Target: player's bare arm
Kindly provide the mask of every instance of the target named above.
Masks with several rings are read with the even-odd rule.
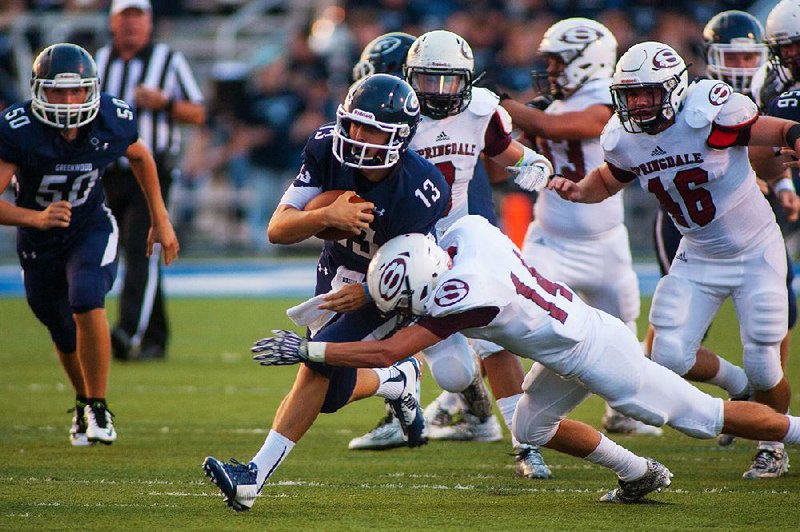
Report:
[[[581,203],[598,203],[622,190],[627,184],[616,179],[609,169],[608,165],[605,163],[587,173],[585,178],[577,182],[558,176],[550,180],[547,187],[559,194],[563,198],[570,201]]]
[[[135,97],[138,108],[150,109],[159,111],[164,110],[168,111],[171,118],[182,123],[198,125],[204,123],[206,116],[205,107],[201,104],[183,100],[174,100],[170,98],[168,94],[161,90],[149,88],[140,85],[135,90]]]
[[[522,130],[529,139],[539,136],[555,141],[592,139],[600,136],[604,127],[613,114],[611,108],[605,105],[593,105],[579,112],[569,112],[557,114],[548,114],[541,110],[533,108],[511,99],[505,99],[500,103],[510,114],[516,127]]]
[[[267,229],[267,235],[270,242],[274,244],[292,244],[303,241],[324,229],[331,227],[351,232],[355,235],[359,234],[361,230],[367,228],[374,218],[372,211],[374,204],[370,202],[351,203],[349,199],[356,193],[348,191],[339,196],[334,202],[327,206],[307,211],[301,210],[287,204],[280,204],[272,216]]]
[[[42,211],[18,207],[4,200],[0,200],[0,225],[4,225],[24,227],[31,227],[42,230],[57,228],[65,228],[69,226],[71,219],[71,204],[67,201],[59,201],[51,203]],[[0,159],[0,195],[8,187],[17,169],[16,165]]]
[[[291,365],[306,361],[329,364],[333,366],[357,368],[368,368],[387,367],[438,343],[443,339],[419,325],[412,325],[399,331],[391,337],[377,341],[366,341],[337,343],[333,342],[310,342],[292,331],[280,330],[272,330],[273,336],[262,339],[256,342],[251,349],[254,354],[253,359],[264,366]]]
[[[133,172],[146,199],[151,219],[151,227],[148,235],[147,250],[148,257],[152,254],[153,247],[156,242],[161,243],[164,263],[168,265],[178,256],[179,244],[162,197],[155,162],[149,150],[140,139],[129,146],[125,154],[129,161]]]
[[[794,151],[789,148],[783,148],[777,155],[773,147],[753,146],[748,149],[751,164],[759,179],[763,179],[773,189],[780,204],[789,221],[793,222],[797,220],[800,213],[800,198],[797,194],[788,171],[788,166],[792,164]]]
[[[347,284],[339,290],[325,297],[325,303],[319,306],[320,309],[333,311],[338,313],[351,312],[360,308],[369,301],[366,286],[361,283]]]

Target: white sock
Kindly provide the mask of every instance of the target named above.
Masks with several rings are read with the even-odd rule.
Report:
[[[517,404],[523,395],[521,393],[515,395],[497,399],[496,402],[506,426],[511,434],[512,444],[516,448],[519,444],[513,434],[512,425],[513,415]]]
[[[380,383],[376,395],[392,400],[398,399],[402,393],[404,387],[404,383],[402,379],[396,379],[400,375],[400,371],[395,365],[387,368],[372,368],[379,378]]]
[[[783,441],[759,441],[757,448],[760,449],[783,450],[785,446]],[[790,429],[791,427],[791,416],[786,416],[790,418]]]
[[[719,356],[719,369],[716,375],[707,381],[710,383],[726,390],[730,396],[735,397],[740,395],[744,392],[748,385],[748,379],[743,369],[733,364]]]
[[[789,427],[786,435],[783,440],[783,442],[791,444],[800,444],[800,417],[787,415],[789,422]]]
[[[258,467],[257,482],[259,493],[266,481],[283,461],[295,445],[295,443],[274,430],[270,430],[264,443],[260,449],[252,459],[251,462],[255,463]]]
[[[614,471],[621,480],[626,481],[631,481],[640,478],[647,473],[648,466],[645,458],[638,456],[601,434],[601,439],[598,445],[585,459],[593,463],[609,468]]]

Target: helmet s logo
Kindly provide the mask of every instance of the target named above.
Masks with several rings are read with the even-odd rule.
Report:
[[[724,104],[730,97],[731,93],[729,86],[724,83],[718,83],[712,87],[708,95],[710,103],[716,106],[720,106]]]
[[[561,36],[559,40],[565,43],[572,44],[586,44],[602,38],[602,33],[595,29],[585,26],[578,26],[569,29]]]
[[[466,59],[471,60],[473,59],[473,55],[471,50],[466,41],[461,40],[461,53]]]
[[[412,92],[409,94],[404,103],[404,109],[405,113],[409,115],[414,117],[418,115],[420,111],[420,105],[416,94]]]
[[[401,46],[401,40],[396,37],[386,37],[376,44],[374,49],[374,53],[382,54],[389,53]]]
[[[680,58],[673,50],[667,49],[661,49],[653,56],[653,65],[655,69],[659,69],[670,68],[678,66],[680,62]]]
[[[451,279],[442,284],[438,289],[434,297],[434,300],[437,305],[441,307],[446,307],[454,305],[464,299],[469,294],[469,285],[465,282],[458,279]]]
[[[407,268],[405,258],[401,257],[397,257],[390,262],[382,269],[378,287],[379,294],[381,298],[387,301],[392,301],[397,295],[403,286],[403,281],[406,275]]]

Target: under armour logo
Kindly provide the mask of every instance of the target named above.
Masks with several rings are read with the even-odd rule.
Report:
[[[656,147],[650,154],[650,156],[656,156],[665,155],[666,151],[661,148],[660,146],[656,146]]]
[[[319,264],[318,267],[318,271],[324,274],[324,275],[328,275],[329,273],[329,269],[321,264]]]
[[[688,263],[688,260],[686,256],[685,252],[681,252],[675,256],[675,259],[681,261],[685,263]]]
[[[23,259],[30,259],[34,260],[38,257],[35,251],[27,252],[28,251],[23,251],[22,250],[21,255]]]
[[[435,141],[438,142],[446,141],[450,140],[449,136],[443,131],[436,137]]]
[[[382,216],[385,214],[386,210],[384,209],[374,208],[373,211],[374,214],[378,216]]]

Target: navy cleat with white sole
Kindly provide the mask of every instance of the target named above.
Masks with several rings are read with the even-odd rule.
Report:
[[[205,473],[209,478],[220,490],[224,496],[224,500],[234,511],[241,512],[247,511],[252,507],[259,492],[257,481],[257,466],[253,463],[243,464],[232,458],[230,464],[209,456],[204,461],[202,466]]]
[[[399,421],[406,442],[409,447],[416,447],[427,443],[427,439],[423,433],[425,427],[423,411],[419,404],[419,386],[420,372],[419,363],[415,358],[411,357],[395,364],[400,373],[404,384],[403,390],[398,399],[386,401],[394,415]]]

